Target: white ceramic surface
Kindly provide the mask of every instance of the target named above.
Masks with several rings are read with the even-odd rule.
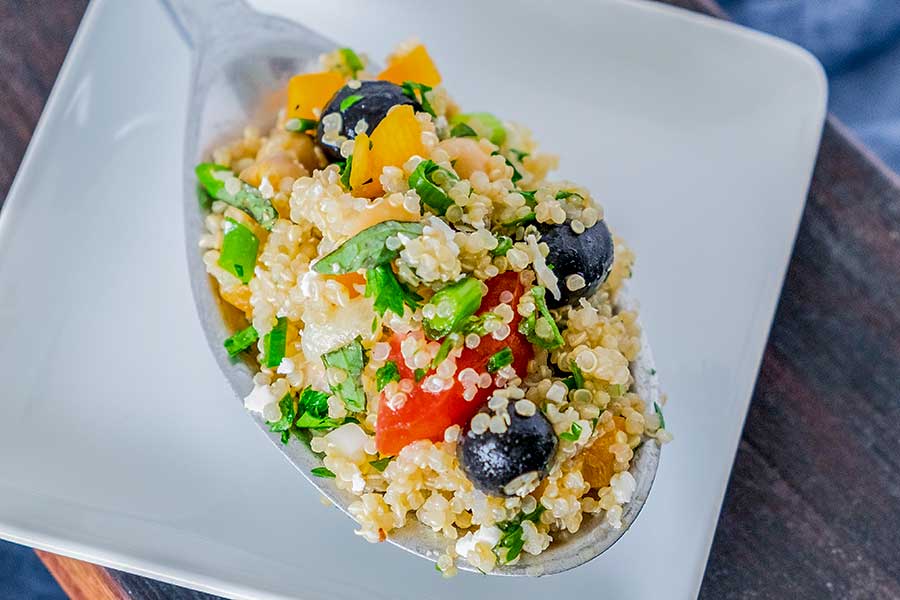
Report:
[[[178,174],[189,69],[187,50],[157,3],[95,0],[85,18],[0,218],[0,379],[5,383],[0,410],[0,537],[234,597],[360,598],[539,598],[602,591],[603,597],[656,598],[661,587],[677,599],[696,595],[750,395],[800,215],[824,115],[825,83],[819,64],[797,48],[732,26],[651,4],[609,0],[504,3],[465,2],[423,9],[413,0],[378,4],[353,1],[270,0],[256,5],[297,18],[328,36],[380,57],[396,42],[414,34],[427,41],[455,98],[466,108],[491,110],[531,124],[546,149],[562,154],[560,175],[587,184],[605,205],[608,221],[639,252],[634,286],[670,402],[665,416],[677,440],[666,449],[645,511],[625,537],[601,558],[564,575],[532,580],[507,580],[467,574],[443,582],[428,564],[388,545],[372,546],[356,538],[345,516],[320,504],[317,497],[244,414],[212,357],[194,313],[186,265]]]

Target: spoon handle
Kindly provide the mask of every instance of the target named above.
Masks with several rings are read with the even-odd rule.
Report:
[[[239,23],[245,23],[259,15],[242,0],[162,0],[162,4],[166,8],[185,40],[191,47],[196,48],[201,42],[212,34],[223,29],[222,24]]]

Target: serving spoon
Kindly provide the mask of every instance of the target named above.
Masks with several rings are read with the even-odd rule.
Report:
[[[185,134],[183,164],[184,217],[188,264],[194,300],[210,348],[239,400],[252,390],[254,370],[248,363],[231,361],[221,344],[231,334],[207,274],[197,243],[204,230],[204,214],[197,201],[197,184],[192,170],[211,148],[251,124],[267,130],[283,100],[279,96],[292,74],[313,69],[320,54],[336,49],[338,44],[299,24],[257,12],[241,0],[161,0],[192,51],[192,74]],[[619,539],[636,518],[648,496],[657,468],[660,451],[657,441],[649,439],[636,448],[631,470],[637,484],[631,501],[623,507],[622,526],[613,530],[601,516],[587,514],[577,534],[558,534],[549,547],[537,557],[523,552],[515,565],[499,565],[490,575],[537,576],[558,573],[578,566],[602,554]],[[271,433],[263,418],[253,412],[252,417],[267,436],[312,485],[349,516],[348,507],[357,497],[337,488],[333,480],[313,477],[310,472],[322,462],[308,447],[294,439],[284,446],[278,433]],[[388,534],[387,541],[416,555],[435,561],[452,541],[415,521]],[[660,399],[651,350],[642,334],[640,354],[632,364],[636,390],[650,408]],[[635,308],[627,289],[620,290],[616,302],[618,309]],[[459,560],[459,569],[475,571],[466,561]]]

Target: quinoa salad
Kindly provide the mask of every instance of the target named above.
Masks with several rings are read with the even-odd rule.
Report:
[[[218,295],[245,320],[224,343],[224,353],[255,364],[254,388],[243,401],[247,409],[260,414],[284,444],[305,444],[322,462],[310,475],[329,479],[356,499],[348,507],[362,537],[373,543],[416,521],[446,539],[445,553],[435,557],[437,570],[451,577],[462,560],[485,573],[544,551],[561,536],[576,534],[590,514],[617,530],[637,484],[630,470],[638,445],[671,441],[659,404],[646,402],[636,391],[632,365],[642,348],[636,312],[621,309],[616,298],[632,271],[634,255],[604,222],[603,210],[588,190],[573,182],[547,179],[558,158],[539,151],[528,129],[489,112],[466,112],[451,99],[425,46],[411,41],[396,50],[383,70],[370,69],[368,58],[345,47],[321,57],[319,70],[295,75],[288,84],[287,101],[269,132],[247,127],[242,136],[214,149],[196,171],[206,220],[199,246]]]

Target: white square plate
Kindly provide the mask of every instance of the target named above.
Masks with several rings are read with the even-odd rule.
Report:
[[[642,515],[620,543],[596,561],[561,576],[515,580],[468,575],[443,582],[429,564],[388,545],[368,545],[353,535],[350,520],[320,503],[316,494],[262,435],[237,402],[211,354],[195,314],[186,267],[179,171],[189,71],[189,53],[157,2],[94,1],[82,24],[0,218],[0,379],[4,384],[0,415],[0,536],[137,573],[236,597],[369,598],[574,598],[586,590],[619,598],[692,597],[698,589],[745,414],[808,186],[824,115],[826,88],[821,67],[795,46],[724,23],[649,3],[612,0],[444,3],[287,0],[258,2],[379,58],[410,34],[426,40],[452,94],[470,110],[490,110],[531,125],[545,149],[562,154],[560,175],[590,186],[606,208],[609,222],[639,254],[634,286],[670,403],[665,413],[676,441],[664,449],[657,481]]]

